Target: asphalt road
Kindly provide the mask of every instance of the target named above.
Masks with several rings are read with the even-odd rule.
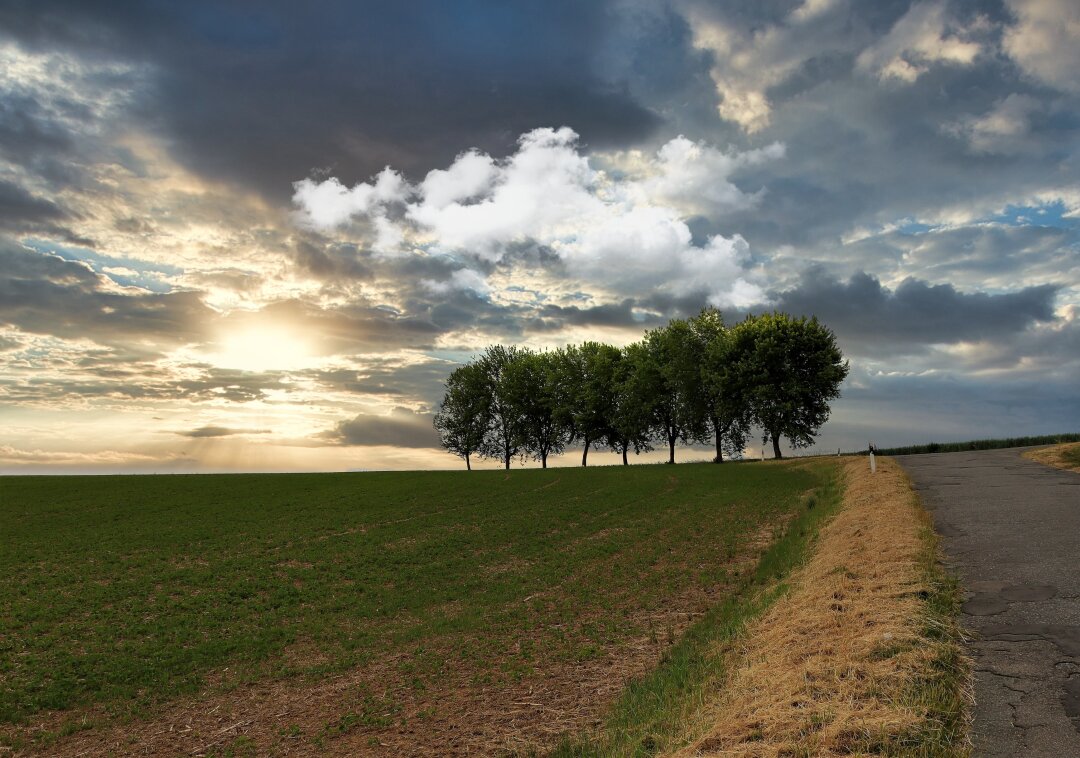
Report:
[[[967,593],[962,622],[974,634],[970,645],[976,668],[974,741],[976,756],[1080,756],[1080,474],[1053,469],[1020,457],[1021,449],[895,457],[911,477],[942,536],[946,560],[956,570]]]

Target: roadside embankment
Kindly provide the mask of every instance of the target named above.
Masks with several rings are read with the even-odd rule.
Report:
[[[1063,469],[1080,473],[1080,442],[1055,445],[1025,452],[1022,456],[1048,466]]]
[[[957,586],[937,565],[937,539],[906,475],[892,459],[880,459],[876,476],[870,474],[863,458],[845,463],[846,490],[842,509],[822,530],[814,556],[791,576],[791,589],[745,632],[726,686],[701,714],[701,737],[677,756],[897,755],[961,756],[970,754],[967,727],[970,697],[970,664],[963,654],[957,616],[960,597]]]

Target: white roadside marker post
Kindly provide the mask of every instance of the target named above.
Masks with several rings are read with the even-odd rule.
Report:
[[[872,442],[869,445],[869,456],[870,470],[872,474],[876,473],[875,447]]]

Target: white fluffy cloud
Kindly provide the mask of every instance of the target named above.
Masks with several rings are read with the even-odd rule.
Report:
[[[774,143],[766,147],[741,153],[726,153],[701,143],[679,136],[662,146],[654,158],[637,152],[629,154],[634,156],[638,165],[645,165],[639,185],[644,200],[652,198],[682,209],[712,217],[722,210],[740,210],[752,206],[761,199],[763,193],[745,194],[727,178],[741,167],[784,158],[785,148],[782,143]]]
[[[758,201],[762,193],[745,194],[729,178],[739,167],[783,157],[782,144],[734,155],[680,136],[650,155],[638,151],[602,156],[608,171],[594,166],[578,149],[576,133],[565,127],[559,129],[541,128],[522,135],[516,153],[498,161],[473,149],[462,154],[447,168],[430,171],[421,183],[410,185],[388,167],[371,182],[347,188],[335,179],[296,182],[294,200],[304,224],[327,232],[360,218],[376,231],[375,245],[384,253],[417,249],[490,263],[500,261],[516,245],[539,245],[557,254],[570,275],[618,293],[657,289],[676,294],[704,292],[715,305],[745,306],[761,300],[763,291],[752,281],[748,246],[740,236],[715,236],[696,242],[685,219],[692,215],[717,216],[727,210],[747,207]],[[484,294],[487,286],[478,272],[464,268],[444,282],[424,281],[425,288],[437,292],[465,289]]]
[[[341,225],[356,215],[371,214],[395,201],[404,201],[407,195],[407,186],[400,174],[387,167],[377,175],[373,183],[359,183],[350,189],[341,184],[339,180],[333,177],[318,183],[311,179],[305,179],[295,183],[294,201],[304,209],[306,216],[305,220],[310,227],[323,229]]]

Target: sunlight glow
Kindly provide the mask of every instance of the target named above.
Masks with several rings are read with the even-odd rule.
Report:
[[[298,370],[309,366],[313,357],[310,343],[294,330],[276,325],[263,327],[251,326],[226,334],[218,341],[219,351],[208,356],[211,362],[220,368],[229,368],[257,372]]]

